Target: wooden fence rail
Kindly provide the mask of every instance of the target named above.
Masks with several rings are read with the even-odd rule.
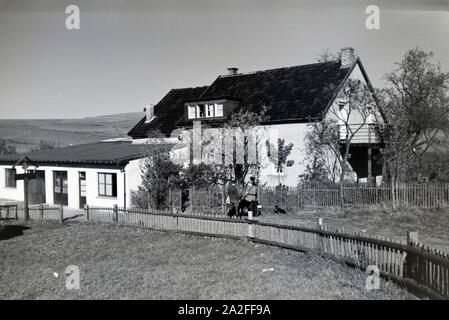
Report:
[[[348,184],[343,186],[343,204],[341,204],[339,185],[307,184],[280,189],[275,187],[258,187],[258,201],[264,212],[280,207],[288,212],[296,212],[302,209],[317,208],[334,208],[344,206],[354,206],[363,207],[372,206],[428,208],[449,207],[449,183],[429,184],[395,184],[375,186]],[[209,190],[199,190],[193,189],[189,190],[189,208],[188,213],[193,215],[197,212],[214,216],[224,216],[227,211],[227,207],[225,203],[226,193],[221,189],[213,188]],[[176,208],[175,212],[180,212],[180,208]],[[180,207],[179,200],[175,206]],[[173,191],[173,194],[180,191]]]
[[[29,216],[30,220],[39,220],[56,221],[63,222],[63,211],[61,206],[57,207],[40,205],[36,206],[29,206]],[[25,219],[24,207],[16,204],[12,205],[0,205],[0,219]]]
[[[235,239],[248,239],[255,242],[301,251],[311,251],[337,258],[365,270],[369,266],[376,266],[382,275],[404,284],[433,298],[449,299],[449,259],[447,254],[425,246],[412,239],[405,243],[379,237],[370,236],[364,233],[351,232],[346,230],[327,226],[320,221],[316,228],[274,224],[245,219],[235,219],[207,216],[195,216],[180,214],[174,214],[167,211],[126,209],[121,208],[91,207],[86,206],[86,218],[92,221],[109,222],[164,231],[171,231],[208,236],[223,237]]]
[[[264,187],[259,189],[259,202],[263,208],[268,209],[278,206],[288,211],[293,212],[305,208],[321,208],[345,206],[377,206],[400,207],[432,208],[449,206],[449,184],[445,183],[433,184],[414,184],[396,183],[390,185],[372,186],[360,184],[344,185],[342,189],[343,195],[343,205],[340,201],[340,191],[338,185],[310,185],[306,184],[279,190],[275,188]]]

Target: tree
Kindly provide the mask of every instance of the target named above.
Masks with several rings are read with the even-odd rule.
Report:
[[[280,173],[284,171],[283,170],[285,166],[291,166],[295,163],[294,162],[293,160],[287,160],[289,155],[290,155],[293,148],[293,143],[289,143],[287,146],[285,143],[285,139],[280,139],[279,137],[278,141],[277,152],[277,157],[274,158],[276,159],[272,159],[270,152],[271,147],[269,141],[266,141],[267,148],[269,155],[268,153],[268,158],[273,161],[276,167],[276,170],[278,174],[278,181],[279,185],[281,184],[280,177]]]
[[[435,146],[447,140],[449,133],[449,98],[448,94],[449,84],[449,73],[442,72],[440,64],[432,62],[433,53],[424,51],[418,48],[407,51],[402,60],[396,64],[398,69],[386,74],[387,88],[379,91],[380,103],[385,119],[386,128],[385,132],[387,144],[386,156],[390,176],[398,180],[406,180],[407,173],[414,163],[418,164],[418,170],[421,175],[423,171],[423,158],[426,153],[433,150]],[[400,155],[400,161],[394,158]]]
[[[301,180],[305,182],[318,183],[325,183],[330,181],[335,183],[340,175],[341,167],[337,164],[342,161],[341,157],[339,135],[338,128],[333,121],[328,120],[324,120],[319,123],[311,124],[310,123],[311,129],[306,135],[306,152],[307,156],[306,161],[306,169],[303,175],[300,176]]]
[[[60,147],[58,146],[60,145],[53,141],[44,140],[40,140],[39,145],[32,151],[41,151],[53,149]]]
[[[324,49],[326,50],[322,50],[316,57],[316,61],[319,63],[333,61],[339,60],[340,58],[339,54],[336,54],[329,49]]]
[[[370,116],[375,114],[376,106],[372,92],[368,86],[359,80],[349,78],[343,89],[339,91],[337,96],[338,106],[335,105],[329,109],[328,115],[322,121],[311,123],[312,130],[306,136],[306,146],[313,158],[313,166],[321,171],[320,176],[325,168],[331,177],[338,171],[339,173],[340,199],[340,203],[343,204],[343,184],[350,167],[348,161],[350,154],[350,148],[353,140],[362,128],[366,128]]]
[[[257,163],[252,163],[249,157],[249,143],[254,144],[259,148],[262,146],[261,135],[256,134],[253,130],[261,124],[269,119],[268,113],[269,107],[263,106],[260,112],[240,111],[232,114],[230,119],[224,124],[225,134],[231,134],[234,141],[234,146],[232,163],[229,168],[231,176],[236,179],[239,184],[243,184],[247,175],[249,170],[253,169],[255,175],[258,176],[260,168],[260,159],[257,159]],[[234,154],[240,150],[243,150],[243,163],[237,163],[238,154]],[[241,135],[233,136],[236,131],[241,132]]]
[[[0,138],[0,154],[5,155],[12,154],[16,154],[17,152],[16,148],[8,143],[8,141],[4,139]]]
[[[187,189],[190,187],[203,188],[207,188],[213,186],[218,186],[224,184],[225,178],[220,170],[216,170],[214,165],[207,164],[202,163],[198,164],[192,164],[182,169],[181,176],[182,181],[182,185]]]
[[[157,209],[166,209],[169,204],[167,203],[169,190],[174,188],[180,184],[180,175],[181,167],[173,163],[170,159],[169,149],[163,146],[161,147],[154,146],[148,153],[141,166],[141,173],[142,183],[139,189],[144,194],[144,199],[141,200],[139,205]]]
[[[139,191],[140,195],[137,201],[139,206],[145,208],[166,209],[169,205],[167,202],[170,189],[174,188],[180,185],[180,173],[182,169],[180,165],[173,163],[170,158],[171,145],[164,141],[165,136],[158,131],[153,131],[148,135],[153,141],[148,146],[145,152],[145,157],[141,165],[141,176],[142,182]]]

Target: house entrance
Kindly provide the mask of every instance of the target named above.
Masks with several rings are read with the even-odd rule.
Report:
[[[34,204],[41,204],[46,202],[45,183],[45,171],[41,170],[36,170],[36,178],[34,179],[30,179],[28,182],[28,198],[29,204],[33,205]]]
[[[84,172],[79,172],[79,196],[80,194],[79,203],[79,208],[84,208],[84,207],[86,203],[86,173]]]
[[[68,205],[68,188],[67,171],[55,171],[53,172],[54,180],[54,203],[57,204]]]

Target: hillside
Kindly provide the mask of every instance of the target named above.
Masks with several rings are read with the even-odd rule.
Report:
[[[53,142],[60,146],[66,146],[72,144],[78,144],[91,142],[123,136],[144,116],[143,112],[134,112],[83,118],[81,119],[16,119],[0,120],[0,137],[7,140],[12,145],[16,147],[18,152],[26,152],[31,150],[37,146],[41,140]]]

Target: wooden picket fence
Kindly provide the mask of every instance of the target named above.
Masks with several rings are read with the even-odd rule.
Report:
[[[322,223],[321,218],[316,227],[307,227],[269,223],[245,219],[232,219],[220,217],[202,216],[196,216],[181,214],[174,214],[169,211],[125,209],[117,207],[85,207],[85,215],[87,220],[92,221],[114,223],[163,231],[172,231],[214,237],[221,237],[235,239],[247,239],[253,242],[276,246],[293,250],[315,252],[343,261],[363,269],[378,270],[381,276],[391,279],[432,298],[449,299],[449,258],[447,254],[425,246],[417,242],[416,236],[408,235],[407,243],[328,226]]]
[[[344,206],[376,206],[429,208],[444,207],[449,205],[449,183],[431,184],[415,184],[397,183],[388,185],[386,184],[379,186],[371,186],[363,184],[351,184],[343,185],[343,204],[340,203],[340,193],[338,185],[312,184],[306,184],[282,189],[266,187],[260,188],[259,195],[259,203],[266,209],[270,209],[276,206],[280,207],[287,211],[292,212],[297,211],[303,208],[328,208]]]
[[[271,211],[277,207],[281,208],[287,212],[295,213],[303,209],[332,208],[353,206],[360,207],[379,206],[383,207],[430,208],[445,207],[449,206],[449,183],[431,184],[384,184],[380,186],[369,186],[365,184],[343,184],[343,204],[340,203],[340,192],[338,184],[304,184],[293,187],[286,187],[281,189],[277,187],[258,187],[258,201],[264,212]],[[227,211],[226,198],[226,193],[219,188],[215,188],[199,190],[191,188],[189,192],[189,200],[188,213],[194,215],[198,212],[207,213],[212,216],[225,216]],[[180,201],[172,201],[175,212],[180,212]],[[181,191],[171,191],[170,198],[175,194]]]
[[[63,222],[63,210],[61,206],[53,206],[35,205],[29,207],[29,216],[30,220],[39,220],[56,221]],[[0,219],[24,219],[25,217],[24,209],[23,205],[13,204],[7,205],[0,205]]]
[[[192,215],[196,215],[197,213],[206,214],[213,216],[221,216],[226,214],[226,204],[225,206],[226,197],[225,193],[221,188],[199,189],[191,188],[189,191],[189,209],[187,212]]]

